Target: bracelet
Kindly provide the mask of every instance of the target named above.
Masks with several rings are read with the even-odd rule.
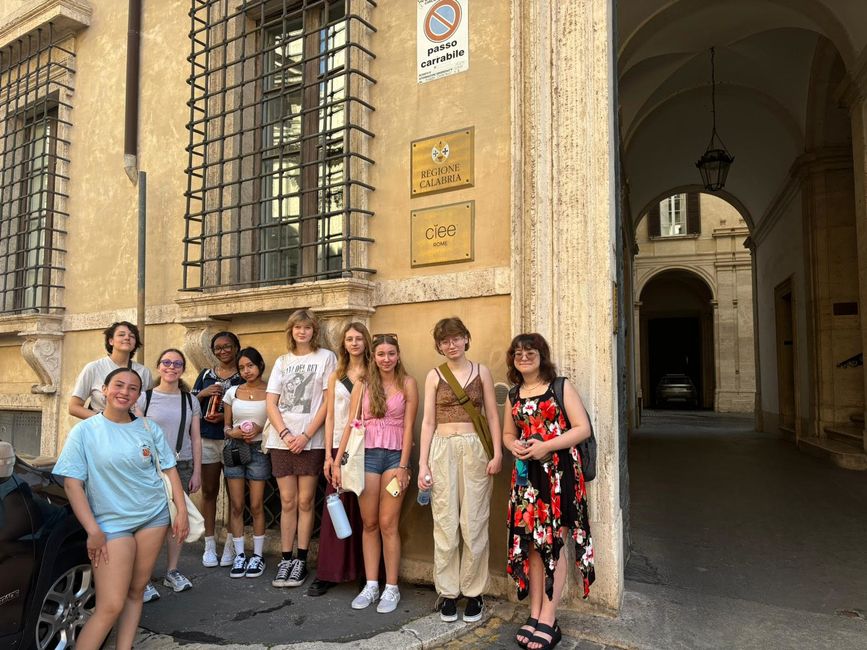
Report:
[[[312,436],[309,436],[306,432],[302,431],[302,434],[308,442],[312,439]]]
[[[233,430],[232,427],[228,426],[224,426],[223,431],[224,434],[227,434]]]
[[[403,469],[408,472],[407,473],[411,474],[412,470],[411,470],[410,466],[398,466],[399,469]]]

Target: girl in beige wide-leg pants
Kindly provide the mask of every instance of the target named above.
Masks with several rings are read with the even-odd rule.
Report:
[[[488,527],[493,475],[499,472],[502,460],[500,427],[491,374],[485,366],[471,362],[465,357],[470,341],[470,333],[461,320],[455,317],[439,321],[433,331],[436,350],[446,358],[449,369],[477,410],[487,415],[495,454],[489,460],[469,415],[439,370],[433,368],[426,377],[424,415],[421,437],[418,486],[420,490],[430,489],[434,532],[434,572],[435,586],[441,601],[440,615],[443,621],[457,621],[457,600],[462,596],[468,598],[462,619],[467,622],[480,620],[483,613],[483,595],[488,577],[489,536]]]

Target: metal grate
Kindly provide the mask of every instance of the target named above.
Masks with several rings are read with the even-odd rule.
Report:
[[[265,525],[267,529],[280,530],[281,504],[278,485],[275,478],[271,478],[266,481],[264,493],[264,503]],[[315,523],[312,538],[318,538],[321,525],[321,516],[325,500],[325,494],[326,484],[324,475],[320,474],[314,502]],[[249,509],[249,483],[245,487],[245,501],[244,522],[246,526],[252,526],[252,516]]]
[[[71,104],[67,101],[70,96],[75,54],[56,40],[50,25],[23,36],[0,51],[0,193],[0,313],[56,313],[62,311],[60,296],[65,260],[65,231],[67,215],[65,208]]]
[[[41,452],[41,434],[42,412],[36,411],[2,410],[0,414],[0,440],[11,443],[16,454],[34,457],[38,457]]]
[[[373,107],[363,99],[368,85],[376,82],[365,70],[374,55],[360,43],[375,29],[365,16],[376,6],[374,0],[193,0],[191,9],[190,106],[184,272],[184,290],[209,290],[273,285],[371,274],[360,262],[366,259],[366,218],[372,214],[367,208],[366,194],[373,188],[362,180],[372,160],[363,154],[373,133],[364,126]]]

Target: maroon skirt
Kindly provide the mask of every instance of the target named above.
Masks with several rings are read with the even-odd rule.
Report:
[[[323,507],[319,540],[318,563],[316,573],[317,579],[337,583],[353,581],[364,575],[364,568],[362,550],[362,535],[363,525],[356,495],[350,492],[345,492],[340,495],[353,533],[346,539],[337,539],[326,503]],[[325,491],[326,496],[335,492],[329,482]],[[336,448],[332,453],[332,457],[336,457]]]

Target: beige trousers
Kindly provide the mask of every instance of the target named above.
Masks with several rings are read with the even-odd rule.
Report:
[[[439,595],[446,597],[477,596],[483,594],[488,578],[489,537],[488,527],[492,489],[492,478],[486,474],[488,459],[476,432],[446,436],[434,435],[430,453],[430,465],[433,481],[431,500],[434,534],[434,571],[435,587]]]

